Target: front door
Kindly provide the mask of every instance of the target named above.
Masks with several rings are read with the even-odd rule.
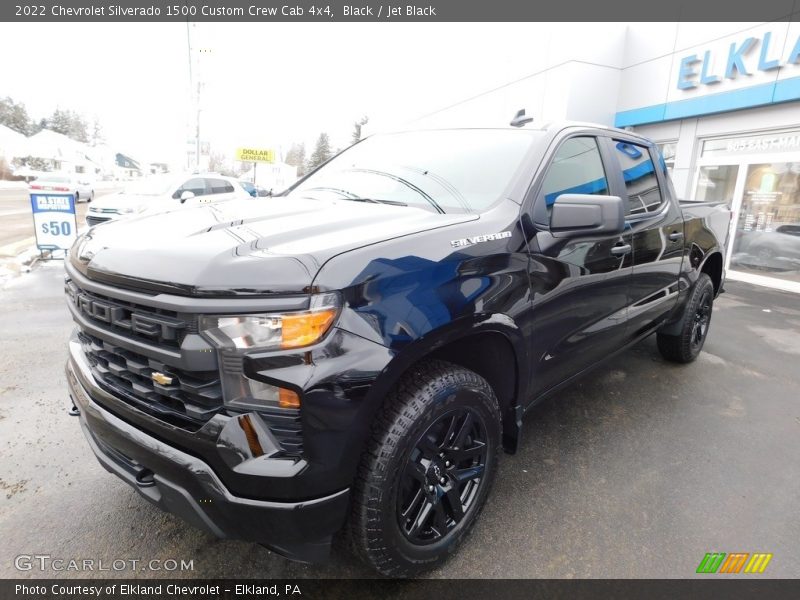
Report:
[[[541,228],[529,243],[531,257],[529,269],[532,293],[532,319],[528,322],[532,364],[532,384],[535,395],[543,393],[597,362],[624,344],[632,262],[630,233],[569,239],[556,238]],[[606,195],[613,194],[608,177],[608,152],[598,144],[598,138],[590,136],[575,136],[562,141],[546,169],[534,209],[540,215],[546,206],[547,212],[561,193],[578,193]]]

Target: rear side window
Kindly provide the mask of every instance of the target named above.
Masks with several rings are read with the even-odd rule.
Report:
[[[210,194],[215,194],[230,193],[234,192],[234,188],[231,183],[225,180],[219,179],[207,179],[207,184]]]
[[[627,142],[619,141],[614,143],[622,170],[628,198],[626,214],[637,215],[658,211],[663,203],[663,195],[660,189],[655,167],[648,148]]]
[[[601,195],[608,195],[609,188],[607,180],[596,139],[592,137],[574,137],[563,142],[556,152],[543,181],[543,193],[548,213],[559,196],[566,193]]]

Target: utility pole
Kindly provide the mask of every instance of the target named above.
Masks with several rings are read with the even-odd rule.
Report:
[[[197,86],[196,109],[196,168],[199,172],[200,168],[200,153],[201,149],[200,134],[200,115],[201,111],[200,104],[200,92],[201,84],[198,80]]]
[[[200,171],[201,143],[201,133],[200,129],[201,109],[202,71],[200,68],[200,58],[198,53],[197,60],[197,68],[193,69],[194,60],[191,36],[191,25],[187,18],[187,42],[188,62],[190,85],[190,104],[192,104],[195,114],[195,169]],[[195,82],[195,74],[197,79]]]
[[[191,29],[189,21],[187,17],[186,27],[187,41],[187,53],[189,77],[189,103],[190,108],[194,102],[194,96],[195,86],[193,72],[193,62],[191,40]],[[199,115],[198,113],[195,131],[196,137],[196,154],[198,160],[199,158]],[[187,159],[187,168],[189,165]]]

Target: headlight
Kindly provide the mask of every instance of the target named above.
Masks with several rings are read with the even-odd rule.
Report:
[[[313,295],[309,311],[276,314],[203,316],[200,320],[200,331],[218,350],[225,405],[245,410],[258,410],[266,407],[299,408],[299,398],[295,392],[245,377],[242,371],[242,356],[250,351],[292,349],[308,346],[320,341],[332,326],[339,311],[339,303],[337,294]]]
[[[308,311],[278,314],[203,316],[200,322],[200,329],[217,347],[232,350],[248,350],[252,349],[273,350],[298,348],[311,345],[320,340],[330,328],[336,317],[339,307],[337,294],[320,294],[312,297],[311,306]]]

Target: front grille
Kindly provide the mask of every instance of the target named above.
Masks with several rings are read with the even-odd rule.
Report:
[[[196,332],[197,324],[196,317],[180,317],[177,312],[156,309],[111,298],[81,289],[71,280],[66,280],[65,285],[66,294],[83,316],[99,327],[143,342],[178,349],[187,332]]]
[[[178,426],[192,430],[197,430],[222,408],[222,394],[218,371],[190,372],[174,368],[81,331],[78,336],[85,355],[95,378],[101,386],[151,415]],[[153,373],[159,373],[168,378],[162,383],[153,380]]]
[[[86,218],[87,225],[91,227],[112,220],[108,217],[99,217],[87,215]]]
[[[92,326],[91,331],[81,328],[78,337],[94,377],[100,386],[116,397],[158,419],[190,431],[196,431],[215,415],[224,409],[222,386],[218,369],[203,371],[181,369],[148,356],[149,350],[168,349],[180,352],[183,361],[176,364],[196,364],[197,352],[211,352],[210,346],[205,351],[194,342],[182,349],[182,343],[189,334],[197,338],[198,318],[196,314],[174,312],[114,298],[83,289],[69,278],[65,282],[66,293],[75,310]],[[301,456],[303,448],[300,409],[264,408],[259,413],[285,453],[294,456]],[[228,372],[239,373],[242,369],[242,357],[222,353],[221,366]],[[130,339],[147,345],[133,351],[107,339]],[[214,366],[216,362],[203,361],[201,369]]]

